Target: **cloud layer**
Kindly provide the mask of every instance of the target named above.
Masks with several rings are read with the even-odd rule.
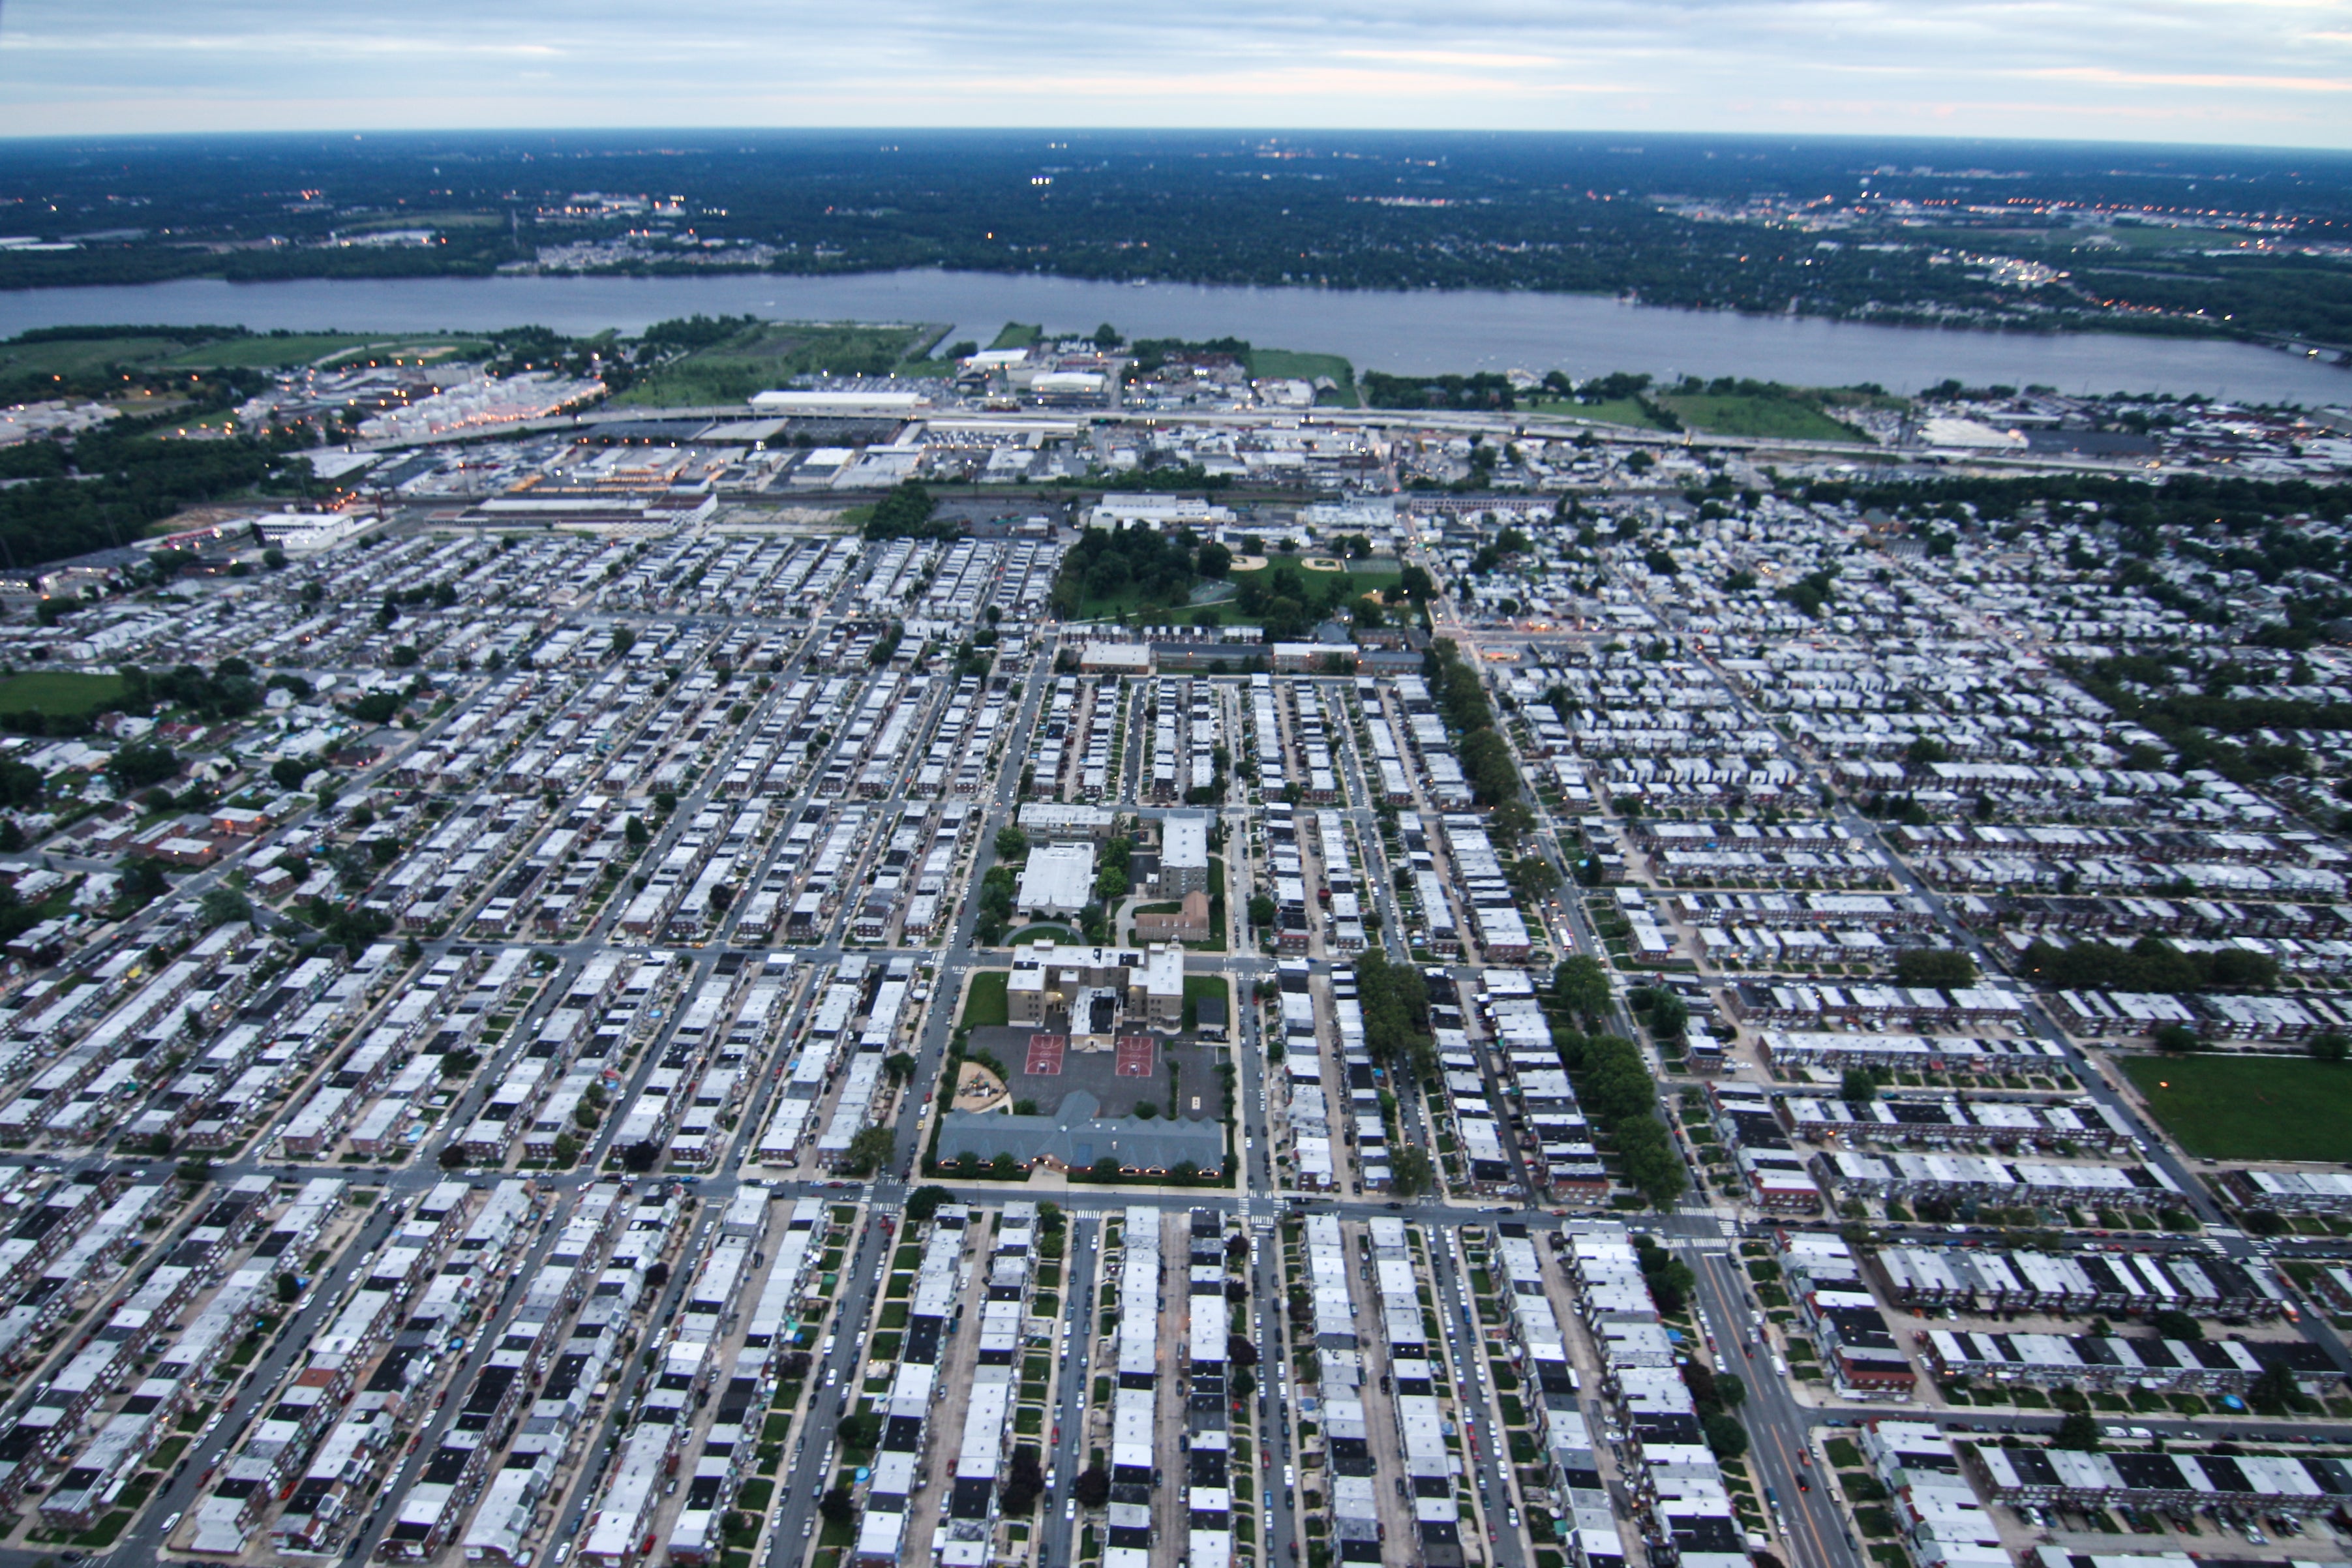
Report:
[[[0,13],[0,135],[78,134],[248,130],[678,126],[1199,126],[1672,131],[2081,138],[2352,148],[2352,5],[2341,0],[1336,0],[1307,7],[1217,0],[1145,9],[1083,0],[884,0],[848,8],[754,0],[403,1],[395,5],[246,0],[11,0]]]

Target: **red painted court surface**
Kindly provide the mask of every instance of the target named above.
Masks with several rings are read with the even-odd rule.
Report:
[[[1053,1034],[1033,1034],[1029,1040],[1024,1071],[1025,1076],[1058,1076],[1062,1069],[1068,1037]]]
[[[1157,1045],[1150,1037],[1125,1036],[1117,1038],[1115,1077],[1150,1078],[1154,1070]]]

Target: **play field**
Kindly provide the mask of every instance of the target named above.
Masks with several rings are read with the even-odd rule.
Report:
[[[937,327],[824,323],[762,322],[660,367],[646,379],[613,400],[617,405],[646,406],[690,406],[742,403],[759,392],[785,386],[792,376],[806,374],[887,374],[905,361],[911,351],[938,338]]]
[[[2215,1158],[2334,1161],[2352,1160],[2352,1064],[2331,1064],[2303,1058],[2205,1056],[2133,1058],[2121,1064],[2159,1120],[2190,1153]]]
[[[119,676],[67,672],[17,674],[0,680],[0,712],[38,711],[47,714],[71,715],[91,712],[121,696],[125,684]]]

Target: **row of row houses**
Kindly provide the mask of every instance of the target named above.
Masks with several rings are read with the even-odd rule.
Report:
[[[338,1178],[312,1178],[263,1232],[241,1265],[230,1268],[226,1252],[262,1227],[268,1184],[242,1182],[211,1206],[174,1253],[122,1298],[99,1341],[138,1347],[163,1325],[182,1315],[215,1279],[222,1283],[168,1342],[118,1409],[100,1421],[87,1444],[68,1460],[42,1503],[43,1515],[59,1526],[88,1530],[103,1514],[119,1490],[178,1428],[180,1417],[211,1394],[214,1382],[234,1374],[229,1356],[275,1292],[272,1269],[282,1271],[314,1246],[340,1207],[344,1184]],[[201,1248],[202,1263],[174,1261]]]
[[[1981,1144],[2010,1151],[2022,1145],[2042,1145],[2058,1151],[2119,1152],[2132,1145],[2133,1131],[2118,1110],[2085,1097],[2062,1102],[1918,1096],[1886,1096],[1863,1102],[1804,1094],[1774,1097],[1770,1108],[1790,1133],[1811,1142],[1901,1143],[1939,1147]]]
[[[155,1319],[152,1304],[128,1308],[136,1315],[126,1335],[93,1335],[45,1381],[23,1392],[0,1430],[0,1502],[13,1508],[53,1460],[67,1457],[103,1398],[132,1370],[165,1319]],[[132,1186],[111,1200],[94,1233],[102,1247],[84,1258],[68,1258],[83,1266],[68,1279],[60,1268],[43,1273],[44,1285],[55,1275],[57,1289],[45,1292],[42,1301],[21,1300],[10,1318],[21,1335],[10,1347],[18,1366],[31,1360],[32,1335],[60,1318],[98,1267],[111,1267],[131,1252],[144,1217],[163,1208],[165,1189],[159,1184]],[[205,1360],[184,1382],[210,1373],[212,1363],[195,1334],[200,1325],[193,1322],[175,1342],[178,1351]],[[166,1298],[180,1306],[198,1281],[184,1271],[169,1277]]]
[[[2203,1252],[2153,1253],[2119,1247],[2063,1253],[1890,1245],[1866,1256],[1866,1268],[1888,1300],[1909,1311],[1928,1312],[1945,1309],[1982,1313],[2032,1312],[2045,1315],[2145,1314],[2167,1310],[2235,1320],[2266,1320],[2279,1316],[2286,1301],[2275,1281],[2232,1258]]]
[[[1482,975],[1474,1003],[1478,1022],[1490,1039],[1486,1061],[1516,1110],[1523,1130],[1521,1152],[1540,1183],[1556,1200],[1604,1201],[1612,1190],[1611,1181],[1552,1037],[1534,976],[1524,971],[1491,968]],[[1464,1078],[1466,1037],[1458,982],[1440,969],[1425,973],[1435,1032],[1458,1126],[1467,1140],[1475,1122],[1493,1118],[1486,1091]],[[1501,1128],[1486,1136],[1499,1145]]]
[[[2087,1205],[2123,1209],[2173,1209],[2186,1207],[2188,1200],[2176,1183],[2158,1165],[2008,1160],[1956,1152],[1922,1154],[1899,1152],[1874,1154],[1832,1150],[1814,1155],[1814,1168],[1823,1182],[1845,1195],[1885,1199],[1939,1198],[2031,1205]]]
[[[2352,1034],[2352,1004],[2313,994],[2274,994],[2219,993],[2189,994],[2063,990],[2050,996],[2052,1017],[2073,1033],[2087,1037],[2147,1037],[2168,1026],[2180,1026],[2210,1039],[2294,1044],[2325,1033]]]
[[[912,1501],[928,1456],[931,1408],[944,1396],[939,1373],[965,1278],[964,1251],[974,1237],[970,1210],[963,1205],[944,1205],[936,1212],[921,1247],[908,1295],[906,1330],[888,1393],[876,1405],[883,1419],[882,1435],[874,1455],[858,1526],[854,1562],[877,1568],[893,1568],[908,1560],[912,1527]],[[1003,1387],[995,1386],[980,1400],[1001,1416],[1008,1410]],[[1002,1384],[1002,1377],[991,1376],[991,1385]]]
[[[1387,1542],[1379,1506],[1379,1456],[1386,1449],[1373,1443],[1365,1411],[1366,1337],[1359,1332],[1358,1310],[1349,1278],[1357,1270],[1337,1216],[1312,1213],[1305,1219],[1304,1251],[1312,1299],[1324,1446],[1329,1469],[1328,1526],[1340,1563],[1376,1563],[1407,1559],[1408,1542]],[[1414,1305],[1412,1346],[1424,1353],[1417,1300]]]
[[[2183,1516],[2212,1508],[2249,1509],[2301,1520],[2328,1514],[2352,1500],[2352,1468],[2337,1458],[2288,1456],[2193,1454],[2189,1452],[2084,1451],[2032,1446],[2011,1440],[1958,1444],[1965,1469],[1990,1498],[2004,1504],[2064,1508],[2073,1510],[2127,1509]]]
[[[1813,1069],[1843,1070],[1856,1068],[1991,1075],[2043,1072],[2064,1065],[2065,1048],[2054,1042],[2024,1037],[1964,1037],[1814,1029],[1764,1029],[1759,1035],[1759,1055],[1777,1072],[1787,1074]]]
[[[699,1243],[699,1253],[677,1259],[677,1268],[692,1279],[677,1314],[644,1352],[647,1373],[634,1385],[635,1396],[621,1417],[625,1434],[591,1492],[591,1503],[579,1537],[580,1556],[602,1568],[620,1568],[653,1552],[658,1542],[652,1521],[667,1481],[680,1468],[698,1400],[716,1373],[706,1353],[723,1320],[740,1308],[732,1293],[749,1269],[751,1253],[765,1222],[766,1190],[748,1188]],[[594,1352],[604,1382],[619,1382],[627,1373],[625,1362],[602,1357],[602,1332],[608,1330],[626,1345],[634,1309],[659,1299],[656,1265],[667,1268],[669,1249],[685,1235],[682,1188],[664,1183],[640,1196],[591,1300],[615,1300],[618,1310],[594,1325],[601,1337]],[[603,1398],[603,1383],[588,1391],[591,1400]],[[723,1300],[706,1291],[714,1283],[728,1296]],[[786,1264],[780,1247],[776,1268]]]
[[[473,1218],[478,1194],[464,1182],[441,1182],[423,1195],[380,1245],[360,1260],[352,1287],[299,1354],[292,1370],[211,1472],[204,1491],[189,1512],[188,1549],[204,1555],[239,1556],[252,1545],[264,1510],[306,1473],[322,1438],[351,1412],[380,1430],[379,1446],[390,1445],[393,1427],[428,1387],[445,1352],[442,1341],[407,1328],[411,1310],[425,1294]]]
[[[1642,1530],[1643,1557],[1649,1561],[1677,1560],[1688,1568],[1726,1568],[1745,1560],[1746,1540],[1720,1468],[1706,1441],[1697,1408],[1633,1248],[1616,1226],[1569,1232],[1566,1263],[1579,1310],[1601,1360],[1599,1396],[1626,1436],[1616,1451],[1632,1515]],[[1618,1568],[1631,1558],[1610,1508],[1580,1496],[1599,1489],[1598,1472],[1578,1465],[1570,1474],[1571,1560],[1581,1568]]]
[[[1927,1366],[1940,1378],[1981,1378],[1996,1383],[2112,1391],[2139,1390],[2243,1397],[2273,1369],[2283,1367],[2302,1384],[2333,1388],[2345,1377],[2322,1347],[2299,1339],[2281,1342],[2184,1341],[2151,1336],[2061,1336],[2053,1334],[1930,1330],[1915,1335]]]

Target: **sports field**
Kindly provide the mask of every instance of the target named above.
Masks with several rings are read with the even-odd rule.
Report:
[[[2319,1161],[2352,1161],[2352,1064],[2326,1063],[2305,1058],[2199,1056],[2135,1058],[2121,1064],[2161,1122],[2190,1153],[2215,1158]]]
[[[116,675],[66,672],[21,673],[0,679],[0,712],[39,711],[46,714],[73,715],[90,712],[121,697],[125,689],[123,680]]]

